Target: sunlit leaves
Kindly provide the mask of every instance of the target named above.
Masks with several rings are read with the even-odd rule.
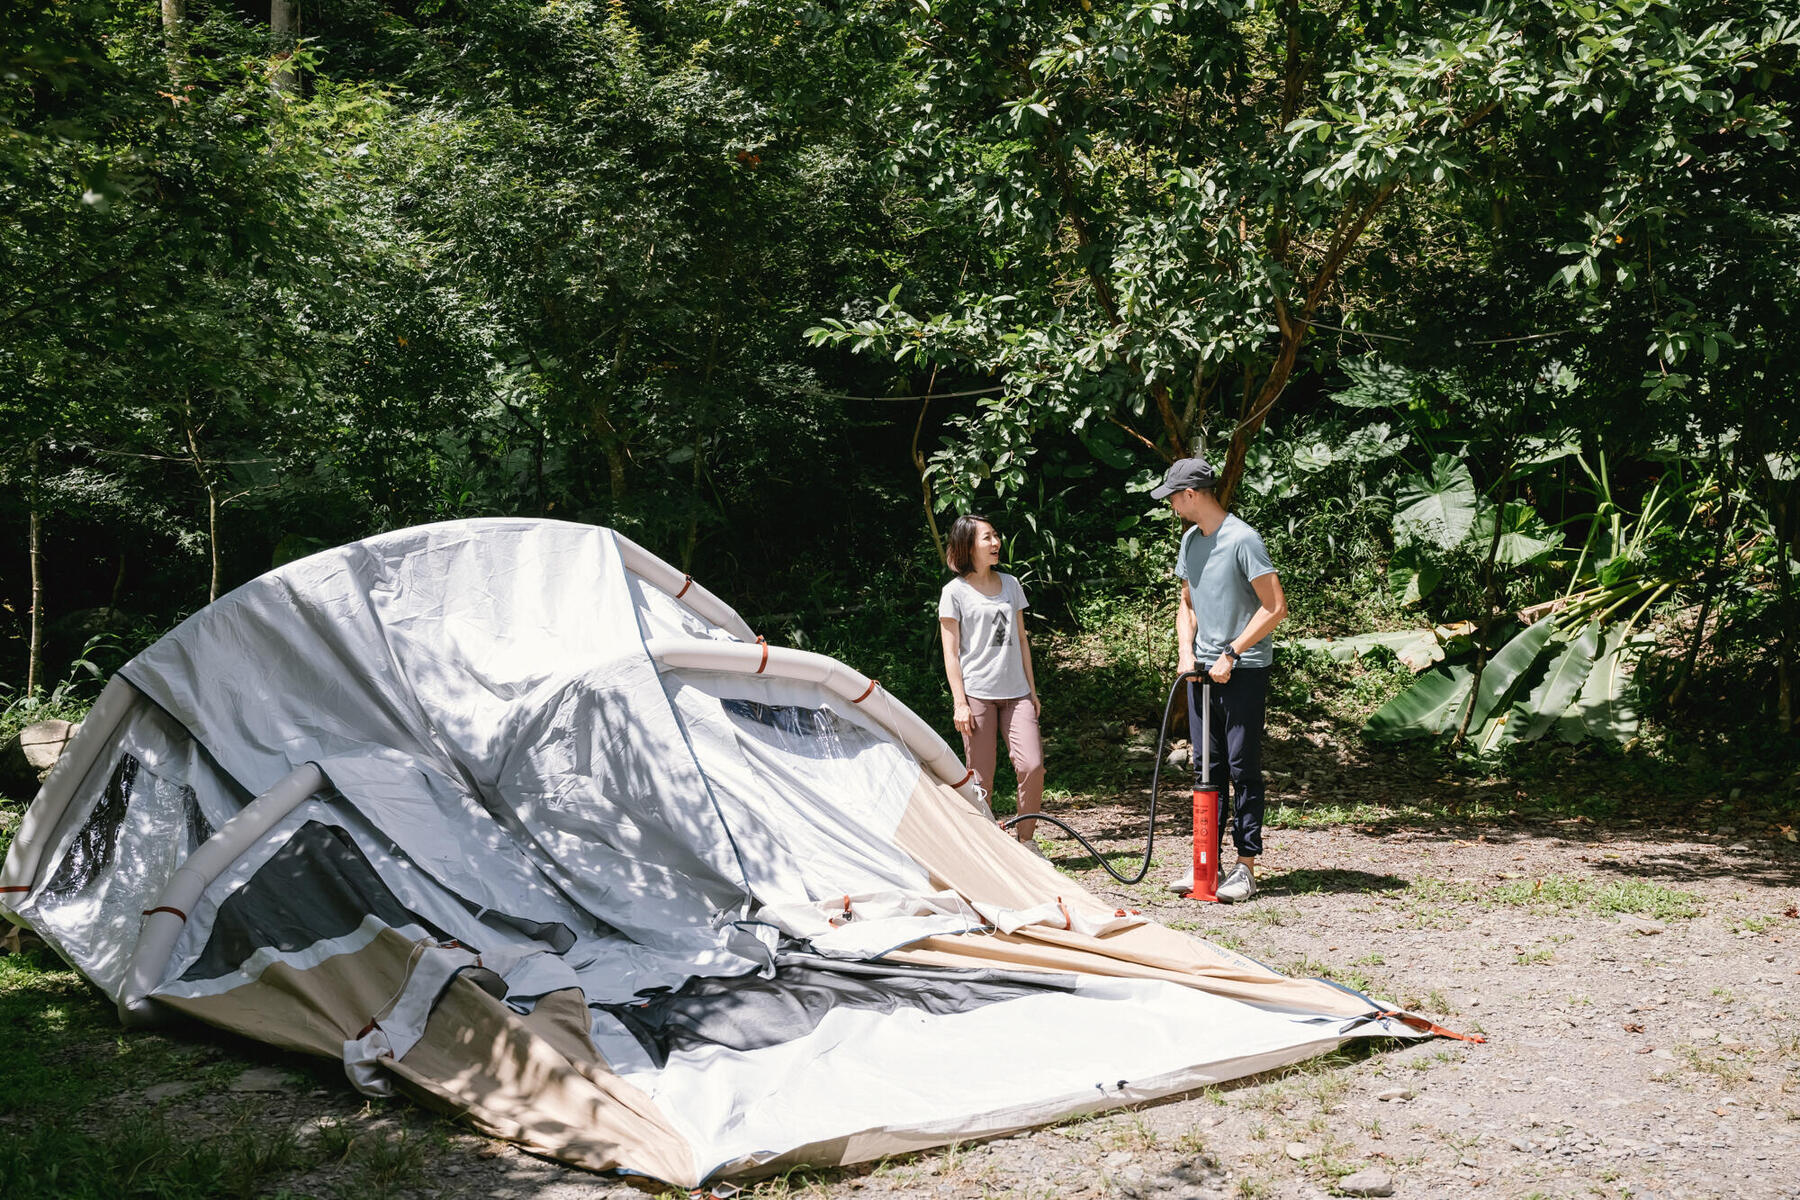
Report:
[[[1424,541],[1448,550],[1460,543],[1473,527],[1477,513],[1477,501],[1474,483],[1466,464],[1455,456],[1443,454],[1436,457],[1428,471],[1409,477],[1399,490],[1394,521],[1396,536],[1403,541]]]

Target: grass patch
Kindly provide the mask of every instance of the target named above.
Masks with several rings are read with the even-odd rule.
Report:
[[[108,1200],[126,1196],[171,1200],[268,1195],[270,1181],[308,1165],[308,1157],[289,1127],[260,1132],[245,1128],[223,1136],[196,1138],[191,1131],[173,1129],[160,1117],[118,1123],[93,1134],[63,1122],[36,1123],[23,1135],[0,1139],[0,1194],[11,1200]]]
[[[1661,919],[1686,919],[1698,916],[1701,911],[1701,899],[1692,893],[1640,880],[1616,880],[1599,883],[1567,876],[1548,876],[1532,881],[1513,881],[1501,884],[1489,891],[1488,900],[1501,904],[1566,908],[1585,907],[1604,914],[1635,914]]]
[[[54,1123],[97,1099],[191,1073],[191,1064],[171,1039],[155,1034],[120,1037],[115,1012],[103,997],[41,944],[22,954],[0,957],[0,1027],[10,1031],[8,1051],[0,1057],[0,1117],[28,1117],[35,1123]]]
[[[1268,904],[1254,905],[1243,915],[1242,920],[1251,924],[1269,926],[1283,926],[1302,917],[1298,908]]]
[[[427,1183],[426,1162],[428,1148],[423,1140],[404,1129],[390,1133],[385,1130],[375,1130],[358,1139],[349,1156],[349,1162],[358,1171],[360,1187],[354,1189],[355,1194],[385,1198],[422,1187]]]
[[[1265,813],[1264,827],[1282,829],[1313,829],[1362,824],[1378,824],[1399,819],[1423,820],[1435,819],[1437,815],[1413,806],[1396,807],[1365,802],[1347,803],[1340,802],[1308,803],[1279,802],[1269,806]]]
[[[1751,1077],[1753,1070],[1753,1056],[1746,1054],[1711,1053],[1694,1046],[1684,1046],[1679,1050],[1693,1071],[1715,1077],[1724,1085],[1734,1086],[1747,1082]]]
[[[1300,958],[1281,968],[1283,974],[1298,977],[1321,977],[1344,985],[1362,993],[1368,993],[1372,987],[1371,977],[1361,971],[1337,966],[1310,958]]]

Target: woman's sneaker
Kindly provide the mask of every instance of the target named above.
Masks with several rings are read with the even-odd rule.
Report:
[[[1234,903],[1249,899],[1256,894],[1257,888],[1254,879],[1249,870],[1243,863],[1239,862],[1232,869],[1218,887],[1217,896],[1220,901]]]

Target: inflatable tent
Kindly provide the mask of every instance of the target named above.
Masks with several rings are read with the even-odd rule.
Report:
[[[279,1046],[340,1059],[356,1088],[409,1094],[550,1157],[681,1186],[798,1163],[841,1164],[977,1137],[1171,1094],[1298,1060],[1360,1035],[1418,1036],[1426,1024],[1322,980],[1297,980],[1098,899],[997,829],[968,770],[934,731],[874,682],[828,657],[765,645],[723,601],[616,533],[564,522],[477,519],[390,533],[279,567],[199,612],[125,667],[109,685],[26,815],[0,874],[0,900],[115,1002],[128,1025],[184,1015]]]

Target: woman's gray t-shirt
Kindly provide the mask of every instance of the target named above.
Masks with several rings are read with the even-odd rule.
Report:
[[[999,595],[990,598],[960,576],[951,580],[941,591],[939,617],[956,619],[960,629],[959,659],[966,696],[986,700],[1018,699],[1030,693],[1017,636],[1018,623],[1017,612],[1028,607],[1026,595],[1015,577],[1000,572],[1002,586]]]

